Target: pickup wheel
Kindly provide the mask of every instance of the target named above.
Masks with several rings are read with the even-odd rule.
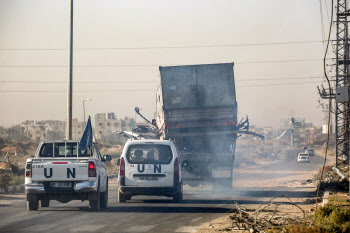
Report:
[[[100,210],[101,198],[100,187],[99,184],[96,192],[96,200],[89,200],[89,206],[91,210],[95,211],[99,211]]]
[[[44,199],[46,200],[41,200],[41,207],[49,207],[50,201],[49,199]]]
[[[123,203],[126,202],[126,198],[127,199],[125,195],[120,192],[120,190],[118,190],[118,201],[119,203]]]
[[[36,201],[32,200],[31,201],[27,201],[27,209],[30,211],[34,210],[38,210],[39,205],[39,201],[37,199]]]
[[[101,208],[107,208],[108,200],[108,180],[106,186],[106,191],[101,193],[101,198],[100,202],[101,204]]]

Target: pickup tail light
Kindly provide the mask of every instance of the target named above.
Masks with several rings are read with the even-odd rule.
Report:
[[[89,162],[88,169],[88,173],[89,177],[96,177],[96,167],[94,162],[90,161]]]
[[[124,177],[125,175],[125,162],[123,156],[121,159],[119,173],[120,177]]]
[[[31,163],[27,163],[26,165],[25,176],[28,177],[32,177],[32,164]]]
[[[179,162],[178,158],[176,158],[174,164],[174,176],[178,177],[179,175]]]

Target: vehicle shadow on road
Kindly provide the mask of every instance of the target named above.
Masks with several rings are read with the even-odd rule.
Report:
[[[125,213],[226,213],[232,210],[230,208],[210,207],[194,207],[172,206],[112,206],[105,209],[103,209],[102,212]]]
[[[312,197],[316,195],[315,191],[281,191],[265,190],[263,191],[259,190],[253,191],[247,190],[243,190],[241,191],[237,191],[236,190],[235,195],[249,197],[263,197],[270,198],[283,195],[288,197],[291,198],[303,198]]]
[[[231,198],[231,200],[224,200],[206,199],[184,199],[180,204],[180,205],[185,204],[234,204],[234,202]],[[170,203],[168,204],[172,203],[177,204],[170,200],[161,200],[153,199],[149,199],[147,200],[143,200],[143,203]]]
[[[101,213],[99,212],[108,213],[226,213],[232,210],[230,208],[210,207],[194,207],[172,206],[110,206],[106,208],[99,211],[93,211],[86,207],[70,207],[54,207],[51,209],[39,209],[38,212],[70,212],[77,211],[82,212]]]

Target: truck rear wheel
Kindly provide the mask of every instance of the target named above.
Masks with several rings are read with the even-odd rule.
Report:
[[[38,210],[39,202],[38,200],[34,201],[35,200],[29,200],[31,201],[27,201],[27,208],[29,211]]]
[[[96,192],[96,200],[89,200],[89,206],[91,210],[96,211],[100,210],[101,199],[100,194],[101,196],[100,191],[100,187],[98,184],[98,188]]]
[[[118,201],[119,203],[123,203],[126,202],[126,196],[119,191],[121,190],[118,190]]]
[[[108,200],[108,182],[107,180],[106,191],[101,193],[101,202],[100,200],[101,204],[101,208],[107,208]]]
[[[49,199],[44,199],[46,200],[41,200],[41,207],[49,207],[50,201]]]

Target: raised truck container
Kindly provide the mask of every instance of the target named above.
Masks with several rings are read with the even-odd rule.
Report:
[[[235,157],[235,148],[238,129],[237,124],[237,107],[233,67],[234,63],[176,66],[159,67],[160,73],[160,82],[156,96],[156,122],[158,137],[166,140],[171,139],[175,144],[180,154],[181,161],[187,160],[188,164],[184,169],[183,182],[192,186],[196,186],[200,184],[211,184],[213,187],[213,191],[223,188],[226,190],[232,190],[232,180],[233,164]]]

